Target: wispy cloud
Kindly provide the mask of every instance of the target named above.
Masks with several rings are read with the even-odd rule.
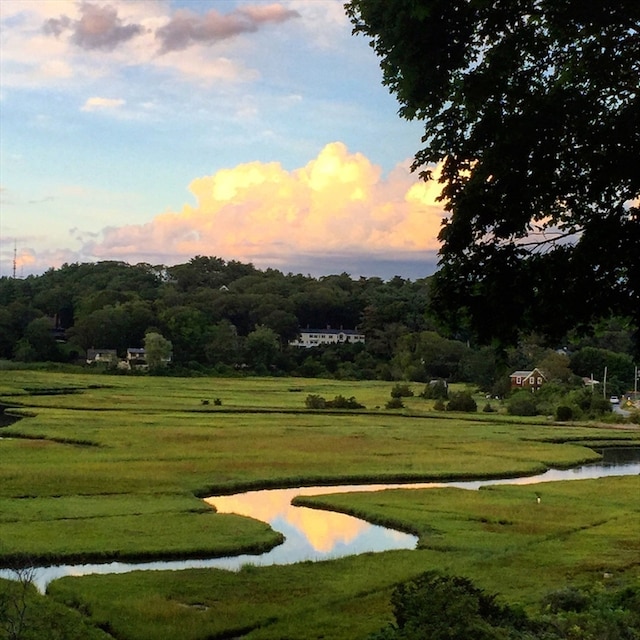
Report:
[[[196,44],[210,45],[239,35],[258,31],[262,26],[271,23],[277,24],[300,17],[300,13],[276,3],[265,5],[251,5],[243,6],[227,13],[222,13],[213,9],[204,14],[198,13],[189,9],[179,9],[162,25],[153,30],[141,23],[128,22],[120,16],[118,6],[113,4],[101,5],[83,1],[79,6],[79,17],[75,18],[67,14],[46,19],[43,24],[43,33],[57,38],[66,35],[73,44],[87,50],[97,49],[111,51],[137,36],[154,31],[160,54],[182,50]]]
[[[156,37],[160,42],[160,53],[185,49],[194,44],[204,44],[209,45],[245,33],[255,32],[263,25],[269,23],[280,23],[301,16],[297,11],[289,10],[278,4],[270,4],[262,6],[246,6],[224,15],[213,9],[204,15],[185,9],[177,11],[168,23],[156,31]]]
[[[121,99],[113,99],[101,97],[92,97],[87,99],[81,110],[84,111],[109,110],[118,108],[125,104],[125,100]]]
[[[120,75],[125,68],[138,67],[183,78],[188,81],[212,80],[252,81],[258,74],[247,69],[242,57],[247,51],[241,47],[232,51],[230,43],[239,36],[257,34],[269,25],[278,25],[301,17],[300,13],[281,4],[246,4],[227,12],[215,9],[202,14],[188,8],[170,12],[170,4],[161,2],[132,2],[128,0],[111,0],[95,2],[2,0],[2,76],[4,86],[22,86],[63,79],[80,84],[86,78]],[[214,45],[223,41],[228,43],[224,50],[216,50]],[[220,3],[221,7],[232,6]]]

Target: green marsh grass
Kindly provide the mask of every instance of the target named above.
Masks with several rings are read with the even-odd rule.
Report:
[[[434,412],[421,398],[410,398],[402,413],[383,410],[392,383],[276,378],[164,378],[1,370],[0,402],[18,407],[11,410],[30,416],[0,431],[0,564],[25,553],[42,561],[217,555],[273,545],[279,537],[266,524],[211,511],[198,497],[248,488],[358,482],[476,478],[535,474],[550,466],[565,467],[598,458],[589,443],[640,443],[639,429],[609,430],[590,424],[555,425],[543,419],[517,419],[491,414],[451,415]],[[480,585],[529,603],[548,588],[611,569],[617,576],[638,570],[631,562],[637,518],[638,478],[541,486],[542,503],[535,504],[533,487],[499,488],[472,493],[446,489],[432,493],[403,491],[324,498],[333,509],[350,511],[381,522],[393,522],[420,535],[420,550],[372,554],[325,563],[242,570],[239,574],[209,570],[63,579],[50,585],[52,595],[85,611],[93,622],[109,623],[122,639],[231,637],[247,631],[247,638],[363,637],[389,618],[388,595],[394,583],[434,566],[477,578]],[[308,412],[303,406],[307,394],[354,397],[368,408],[360,412]],[[45,392],[73,389],[74,393]]]
[[[143,572],[117,576],[89,576],[77,579],[64,578],[50,585],[51,596],[62,602],[74,603],[91,612],[93,621],[109,620],[120,638],[147,640],[178,637],[189,640],[240,635],[248,640],[330,638],[337,640],[361,639],[391,620],[389,597],[393,585],[431,569],[467,576],[480,586],[507,601],[533,608],[547,592],[568,584],[579,585],[610,581],[618,583],[640,579],[638,525],[640,518],[640,479],[633,477],[551,483],[535,486],[497,486],[474,492],[451,488],[418,490],[390,490],[377,493],[343,494],[304,499],[305,504],[323,505],[381,522],[392,520],[420,533],[419,549],[370,554],[314,564],[308,563],[279,567],[249,567],[237,573],[214,570],[190,570],[163,573]]]

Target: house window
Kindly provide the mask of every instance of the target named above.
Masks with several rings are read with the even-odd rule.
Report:
[[[522,381],[521,377],[516,377],[516,383],[517,385],[521,385]]]
[[[535,378],[531,377],[529,380],[530,385],[533,385],[535,382]]]
[[[537,378],[537,383],[538,385],[542,385],[542,378],[540,377]]]

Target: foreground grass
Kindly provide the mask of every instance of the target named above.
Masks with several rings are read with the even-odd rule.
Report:
[[[377,520],[389,520],[420,533],[419,550],[371,554],[315,564],[307,563],[281,567],[245,568],[237,573],[213,570],[189,570],[177,572],[141,572],[117,576],[93,576],[55,581],[50,588],[52,598],[88,612],[96,624],[108,623],[117,638],[149,640],[172,637],[190,640],[241,636],[247,640],[292,638],[326,638],[350,640],[363,638],[391,620],[388,602],[393,585],[432,568],[472,578],[480,587],[499,594],[506,601],[532,607],[547,592],[568,584],[582,585],[599,581],[617,584],[640,579],[640,543],[637,532],[640,521],[640,478],[631,477],[546,484],[542,486],[499,486],[475,492],[453,489],[399,490],[304,499],[305,504],[328,506]]]
[[[217,555],[272,546],[279,537],[264,524],[237,516],[216,514],[195,497],[257,486],[293,486],[334,482],[433,479],[533,474],[551,466],[568,466],[598,457],[587,445],[605,442],[640,443],[639,431],[609,431],[590,425],[555,426],[542,421],[481,415],[460,417],[433,413],[416,397],[405,414],[378,409],[388,400],[391,383],[274,379],[187,379],[56,374],[27,371],[0,371],[0,401],[19,407],[14,411],[30,417],[0,431],[0,565],[26,555],[41,561]],[[252,628],[249,638],[360,638],[388,618],[387,596],[393,583],[426,569],[438,567],[478,578],[478,584],[528,602],[548,586],[607,572],[620,577],[637,570],[628,557],[639,550],[627,541],[637,539],[637,478],[625,482],[558,483],[559,490],[535,504],[531,487],[493,489],[473,494],[452,490],[432,492],[393,492],[324,498],[330,506],[382,522],[391,521],[420,534],[420,550],[368,555],[328,563],[242,570],[239,574],[210,570],[65,579],[50,585],[51,593],[124,639],[229,637]],[[304,410],[306,394],[355,396],[369,411],[357,413],[312,413]],[[585,502],[584,495],[597,495],[596,507]],[[528,564],[546,567],[546,571],[531,570]],[[510,588],[503,588],[507,572]]]
[[[0,638],[12,640],[109,640],[113,637],[94,625],[78,611],[54,600],[37,593],[35,588],[25,580],[19,581],[0,579]]]

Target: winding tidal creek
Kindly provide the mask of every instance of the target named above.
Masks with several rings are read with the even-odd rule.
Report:
[[[250,491],[227,496],[215,496],[204,499],[220,513],[235,513],[266,522],[285,537],[284,542],[271,550],[260,555],[239,555],[229,557],[136,563],[115,562],[109,563],[48,566],[35,568],[32,581],[42,593],[51,581],[66,576],[119,573],[143,570],[178,570],[192,568],[216,568],[228,570],[238,570],[245,565],[259,566],[292,564],[303,561],[319,561],[370,552],[415,548],[418,541],[416,536],[369,523],[357,518],[329,511],[291,505],[294,497],[337,493],[375,491],[398,488],[424,489],[442,487],[453,487],[475,491],[482,486],[502,484],[534,484],[553,481],[586,479],[613,476],[640,474],[640,448],[603,449],[601,461],[566,470],[551,469],[535,476],[488,480],[430,483],[409,483],[325,486]],[[0,577],[11,578],[16,576],[9,570],[0,570]]]

